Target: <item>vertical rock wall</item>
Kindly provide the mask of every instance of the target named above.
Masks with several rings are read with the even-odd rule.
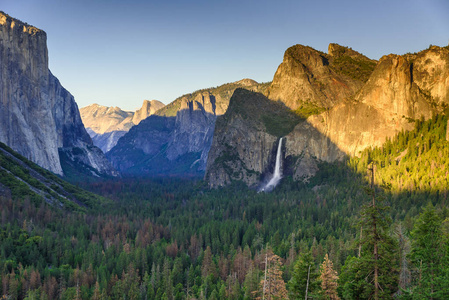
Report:
[[[67,151],[75,147],[84,149],[89,152],[90,157],[87,161],[95,161],[96,169],[100,167],[102,173],[112,174],[113,170],[106,160],[103,154],[96,151],[90,153],[92,142],[82,123],[77,106],[72,95],[67,91],[51,73],[48,68],[48,53],[46,43],[46,32],[12,18],[0,11],[0,140],[21,154],[43,167],[52,171],[57,174],[63,175],[59,154],[60,149]]]

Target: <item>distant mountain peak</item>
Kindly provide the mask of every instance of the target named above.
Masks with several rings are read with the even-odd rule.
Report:
[[[241,80],[235,82],[235,84],[238,84],[242,86],[253,86],[259,84],[257,81],[247,78],[245,78]]]
[[[134,125],[138,124],[149,116],[157,112],[157,111],[165,106],[166,105],[157,100],[144,100],[141,108],[135,112],[132,121]]]
[[[96,104],[92,104],[82,108],[80,110],[82,120],[93,140],[94,144],[101,148],[105,153],[115,146],[119,138],[125,134],[132,127],[156,112],[165,106],[163,103],[157,100],[143,100],[142,107],[135,112],[129,111],[125,111],[115,105],[110,107]]]

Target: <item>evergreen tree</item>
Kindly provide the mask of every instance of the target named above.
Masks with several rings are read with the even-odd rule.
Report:
[[[213,275],[215,278],[216,272],[216,270],[215,263],[213,262],[211,250],[210,246],[207,246],[206,251],[205,249],[202,263],[201,272],[202,276],[204,279],[210,275]]]
[[[94,300],[100,300],[101,298],[101,294],[100,287],[98,281],[96,281],[95,288],[91,299]]]
[[[360,296],[363,294],[363,288],[365,284],[364,276],[366,272],[362,272],[359,268],[359,258],[349,256],[346,260],[343,267],[339,280],[338,290],[339,294],[343,296],[343,299],[364,299]]]
[[[417,284],[412,291],[413,298],[418,299],[447,299],[449,296],[449,287],[448,283],[449,279],[447,275],[447,253],[443,242],[442,223],[442,219],[437,213],[436,209],[429,203],[416,221],[412,234],[412,242],[411,259],[417,269],[418,276],[417,280]]]
[[[361,220],[359,225],[364,228],[363,235],[361,242],[361,250],[360,257],[351,259],[350,264],[343,270],[353,274],[342,274],[344,284],[346,285],[343,289],[346,296],[354,297],[356,299],[389,299],[398,290],[398,272],[397,244],[393,238],[389,235],[388,230],[391,220],[387,213],[389,208],[385,203],[385,198],[381,196],[376,196],[376,192],[373,187],[374,177],[374,170],[372,167],[372,175],[371,188],[365,188],[366,192],[371,198],[370,204],[363,207],[361,214]]]
[[[244,285],[244,291],[245,291],[244,295],[244,299],[254,299],[256,296],[258,287],[260,280],[260,272],[254,265],[254,263],[251,263],[245,278]]]
[[[336,271],[334,270],[332,261],[329,259],[328,254],[326,254],[323,262],[320,267],[320,273],[321,287],[323,294],[324,299],[334,300],[338,300],[340,299],[337,293],[338,282],[338,276]]]
[[[405,235],[403,226],[400,223],[396,228],[395,235],[398,241],[399,245],[399,259],[400,263],[399,286],[399,293],[402,294],[402,292],[408,290],[411,285],[411,272],[409,266],[409,260],[407,256],[410,252],[411,248],[410,243],[410,238]]]
[[[293,269],[292,276],[288,284],[289,292],[289,299],[305,299],[307,292],[307,297],[312,297],[318,294],[320,285],[319,280],[319,274],[316,269],[316,266],[314,260],[310,251],[308,251],[300,254],[295,264]]]
[[[260,296],[255,299],[264,299],[268,300],[281,299],[289,299],[286,288],[285,283],[282,277],[282,269],[281,271],[282,263],[280,257],[276,255],[268,248],[265,258],[265,269],[264,276],[260,283],[259,288],[259,294]]]
[[[168,300],[172,300],[174,299],[173,294],[173,286],[171,274],[170,263],[169,259],[166,257],[164,261],[163,270],[163,278],[165,294]]]

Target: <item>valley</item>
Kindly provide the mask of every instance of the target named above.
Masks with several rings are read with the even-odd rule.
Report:
[[[195,91],[182,95],[166,105],[156,100],[144,100],[141,108],[133,112],[116,107],[93,104],[79,109],[75,99],[50,71],[45,32],[0,11],[0,295],[5,299],[443,299],[449,298],[449,194],[449,47],[430,46],[422,51],[402,55],[388,54],[375,61],[350,48],[331,43],[327,53],[302,45],[289,46],[271,82],[260,83],[252,79],[245,79]]]

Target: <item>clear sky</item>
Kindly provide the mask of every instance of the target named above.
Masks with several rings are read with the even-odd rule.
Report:
[[[271,81],[286,49],[295,44],[308,45],[316,49],[327,52],[327,45],[333,42],[349,46],[375,60],[388,53],[402,54],[421,50],[433,45],[446,46],[449,41],[449,0],[443,0],[317,0],[253,0],[88,0],[0,0],[0,10],[12,16],[46,31],[49,51],[50,70],[72,94],[80,107],[94,103],[134,110],[140,107],[144,99],[157,99],[167,104],[179,96],[203,88],[212,87],[246,78],[250,78],[260,82]]]

